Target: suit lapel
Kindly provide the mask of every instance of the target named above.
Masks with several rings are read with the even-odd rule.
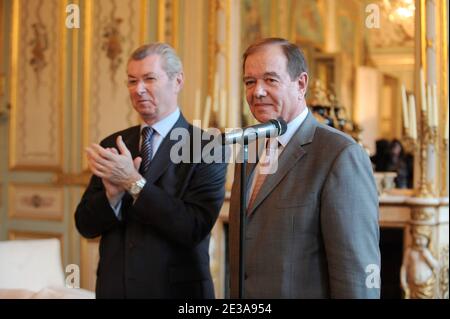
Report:
[[[280,155],[278,159],[278,170],[273,174],[268,175],[261,188],[249,212],[249,216],[274,189],[286,175],[303,157],[307,153],[303,146],[312,142],[317,124],[317,122],[310,111],[305,120],[286,146],[284,150]]]

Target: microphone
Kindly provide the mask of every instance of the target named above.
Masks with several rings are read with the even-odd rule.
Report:
[[[260,137],[267,137],[267,138],[280,136],[286,132],[287,128],[287,123],[283,119],[279,118],[280,119],[272,119],[265,123],[261,124],[254,125],[243,129],[237,129],[227,133],[222,133],[221,136],[222,145],[234,144],[238,143],[243,144],[241,143],[247,144],[252,141]]]

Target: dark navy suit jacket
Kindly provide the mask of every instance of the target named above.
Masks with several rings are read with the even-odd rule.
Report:
[[[158,149],[145,176],[147,182],[134,204],[132,198],[127,192],[122,200],[121,221],[117,218],[106,197],[104,187],[100,178],[93,176],[77,208],[75,215],[76,227],[83,236],[89,238],[100,236],[100,257],[97,273],[96,298],[214,298],[214,289],[209,267],[209,237],[224,199],[226,164],[186,163],[173,163],[170,158],[170,150],[178,141],[170,140],[170,131]],[[100,143],[104,147],[116,147],[116,136],[121,135],[134,158],[139,155],[140,126],[135,126],[109,136]],[[193,127],[181,115],[172,129],[185,127],[190,133],[191,144]]]

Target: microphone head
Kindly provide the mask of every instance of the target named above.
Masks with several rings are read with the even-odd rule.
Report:
[[[287,124],[281,117],[277,119],[273,119],[268,122],[271,122],[278,130],[278,136],[279,136],[285,133],[287,129]]]
[[[283,135],[287,130],[287,125],[286,121],[284,121],[280,116],[277,121],[279,122],[280,126],[280,134],[278,135]]]

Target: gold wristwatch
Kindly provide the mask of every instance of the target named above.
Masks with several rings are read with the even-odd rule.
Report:
[[[133,198],[136,199],[145,185],[146,183],[145,177],[140,179],[132,183],[131,184],[128,190],[128,191]]]

